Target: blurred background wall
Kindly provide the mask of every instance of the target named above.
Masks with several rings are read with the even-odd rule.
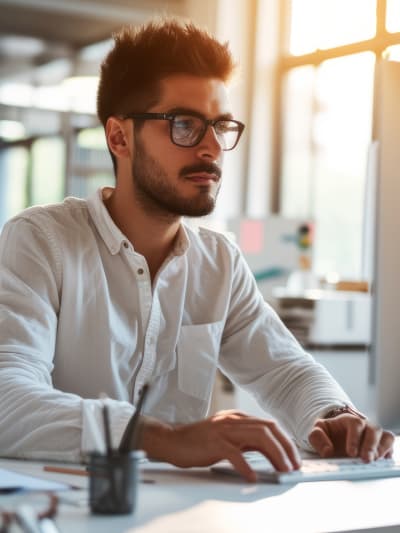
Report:
[[[240,76],[232,90],[232,103],[235,115],[247,124],[244,140],[225,162],[225,180],[218,207],[213,217],[220,220],[236,217],[264,217],[272,213],[315,221],[313,268],[320,276],[332,273],[342,277],[362,278],[362,238],[368,149],[373,138],[377,100],[374,93],[376,60],[384,54],[396,55],[400,46],[400,0],[19,0],[0,0],[0,225],[21,209],[32,204],[57,201],[68,195],[85,196],[102,184],[113,183],[110,162],[95,114],[95,95],[100,61],[110,47],[110,35],[124,23],[141,24],[155,15],[166,14],[192,19],[229,43],[241,66]]]

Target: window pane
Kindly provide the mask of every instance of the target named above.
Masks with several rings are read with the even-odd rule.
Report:
[[[386,23],[386,27],[389,32],[400,32],[400,0],[387,0]]]
[[[294,115],[287,117],[284,123],[285,130],[283,152],[283,168],[282,211],[284,215],[314,218],[316,224],[314,258],[314,270],[321,275],[333,270],[344,276],[359,277],[361,270],[362,221],[367,152],[371,136],[374,58],[371,52],[325,61],[315,72],[313,83],[308,75],[308,89],[304,82],[302,94],[295,82],[288,79],[288,99],[285,103]],[[299,177],[301,184],[295,183]]]
[[[93,193],[100,187],[114,185],[115,181],[112,166],[111,158],[108,151],[103,128],[99,127],[82,130],[77,136],[72,155],[72,175],[69,184],[69,190],[67,194],[85,198]]]
[[[300,55],[312,52],[318,49],[325,49],[372,38],[376,31],[376,0],[291,0],[291,6],[289,52],[294,55]]]
[[[77,136],[77,145],[83,148],[88,148],[98,150],[103,150],[107,152],[107,145],[104,131],[103,127],[98,127],[94,128],[87,128],[79,132]]]
[[[26,187],[28,160],[28,149],[21,147],[3,149],[0,153],[0,228],[10,218],[22,210],[26,205]]]
[[[76,197],[85,198],[93,194],[98,188],[108,186],[115,186],[115,181],[111,173],[102,173],[91,173],[87,175],[82,175],[74,174],[71,178],[70,189],[69,194]]]
[[[400,61],[400,44],[398,45],[394,45],[387,48],[384,52],[383,56],[387,59],[395,61]]]
[[[313,92],[315,73],[314,67],[304,66],[289,71],[285,80],[283,98],[283,149],[282,172],[282,197],[283,203],[282,208],[286,216],[308,218],[313,209],[312,190],[312,158],[311,133],[313,106]]]
[[[32,204],[46,204],[61,201],[64,195],[65,144],[60,138],[59,138],[45,138],[35,141],[32,147]]]

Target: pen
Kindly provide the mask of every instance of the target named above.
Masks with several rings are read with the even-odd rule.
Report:
[[[149,388],[149,384],[145,384],[142,389],[139,397],[135,412],[129,421],[127,426],[122,437],[119,448],[119,453],[126,453],[133,449],[137,449],[138,439],[138,430],[140,418],[141,411]]]
[[[104,403],[102,409],[103,420],[105,436],[106,446],[107,455],[110,456],[112,455],[112,451],[111,436],[109,418],[109,412],[108,407],[106,403]]]
[[[88,471],[85,469],[71,468],[46,465],[43,468],[44,471],[71,475],[88,476]]]
[[[111,493],[110,496],[117,506],[116,498],[117,500],[117,481],[115,477],[116,473],[114,468],[112,464],[113,453],[111,441],[111,436],[109,416],[109,412],[108,407],[106,403],[107,399],[107,395],[102,394],[99,396],[103,398],[102,412],[106,449],[106,453],[108,458],[107,463],[107,475],[109,479]],[[94,472],[95,477],[98,473]]]
[[[43,469],[44,471],[64,474],[71,475],[85,476],[85,477],[89,476],[89,469],[79,469],[69,468],[50,466],[44,466]],[[8,490],[2,489],[0,490],[0,494],[14,492],[18,491],[23,489],[20,486],[15,488],[6,489]],[[148,484],[152,484],[156,482],[154,479],[146,478],[140,478],[140,483]],[[58,497],[61,501],[63,500],[67,503],[73,505],[78,505],[80,504],[75,502],[64,498],[64,495]]]

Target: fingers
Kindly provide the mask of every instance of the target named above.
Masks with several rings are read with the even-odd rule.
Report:
[[[281,446],[285,454],[290,460],[291,466],[296,469],[300,468],[301,464],[301,458],[299,453],[296,447],[292,441],[286,436],[277,424],[272,420],[268,427],[271,432],[277,441]]]
[[[248,438],[252,445],[248,449],[258,450],[261,453],[269,460],[276,470],[281,471],[289,471],[300,468],[301,464],[301,457],[296,447],[293,442],[274,420],[258,420],[251,430],[248,428]],[[249,428],[252,426],[246,426]]]
[[[391,432],[371,424],[367,424],[364,431],[362,442],[359,455],[362,459],[368,462],[380,458],[391,458],[393,454],[393,448],[395,439],[395,435]]]
[[[301,464],[300,454],[292,441],[283,431],[274,420],[269,420],[247,415],[239,411],[233,410],[219,412],[213,417],[214,421],[222,422],[234,432],[237,442],[243,441],[243,445],[239,446],[241,451],[257,450],[268,458],[272,464],[277,470],[284,471],[288,471],[299,468]]]
[[[290,471],[298,467],[293,464],[282,443],[273,433],[273,431],[265,423],[261,424],[250,424],[246,425],[242,424],[236,424],[230,427],[227,437],[230,444],[233,444],[238,452],[251,451],[257,451],[263,454],[271,463],[276,470],[281,471]],[[284,439],[288,440],[285,435]]]
[[[381,439],[382,433],[382,429],[371,425],[367,424],[365,428],[362,436],[362,440],[359,453],[360,458],[367,462],[372,461],[378,457],[378,447]]]
[[[255,472],[251,468],[244,458],[242,454],[237,452],[239,451],[236,448],[232,446],[231,451],[226,454],[228,459],[231,463],[236,471],[244,478],[249,482],[253,483],[257,481],[257,476]]]
[[[389,431],[383,431],[381,437],[377,452],[378,452],[378,457],[391,458],[393,454],[393,448],[395,439],[395,435]]]
[[[315,450],[320,456],[324,458],[333,456],[335,451],[334,446],[328,435],[324,430],[324,429],[316,425],[309,436],[309,441]]]
[[[284,447],[280,441],[273,435],[272,431],[268,428],[264,428],[262,434],[262,440],[260,443],[258,450],[266,456],[269,460],[276,470],[285,472],[290,471],[297,467],[293,464],[290,458],[287,454]]]
[[[289,471],[300,468],[301,460],[298,450],[292,441],[279,426],[274,420],[268,420],[246,415],[238,411],[231,410],[218,413],[212,418],[215,430],[219,425],[219,429],[224,435],[228,443],[235,446],[240,455],[239,460],[237,454],[230,456],[230,462],[239,461],[239,467],[243,469],[246,474],[245,477],[248,478],[249,472],[247,463],[243,464],[243,458],[240,452],[253,450],[258,451],[264,455],[278,471]]]
[[[374,459],[374,452],[379,441],[378,436],[375,432],[373,427],[366,425],[365,420],[353,416],[346,420],[347,425],[346,440],[345,445],[346,455],[353,457],[361,456],[366,461]],[[369,459],[370,453],[373,457]]]
[[[381,458],[390,458],[393,452],[394,434],[389,431],[386,431],[370,422],[363,420],[358,420],[349,422],[346,440],[346,454],[352,457],[359,457],[365,461],[368,462]]]
[[[391,432],[383,430],[379,427],[366,420],[350,414],[344,414],[331,419],[319,419],[315,425],[309,436],[309,442],[320,456],[325,457],[346,455],[352,457],[359,457],[367,462],[374,460],[381,457],[391,457],[393,452],[394,436]]]

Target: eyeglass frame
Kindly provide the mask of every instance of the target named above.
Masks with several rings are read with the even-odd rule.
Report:
[[[215,130],[215,124],[219,122],[227,121],[235,123],[238,127],[237,138],[234,144],[230,149],[222,148],[223,151],[231,151],[236,147],[245,128],[245,124],[235,119],[221,117],[214,119],[206,119],[202,114],[191,111],[181,110],[183,111],[179,111],[164,113],[149,112],[137,113],[130,113],[124,114],[123,119],[127,118],[141,120],[169,120],[170,140],[174,145],[185,148],[190,148],[198,145],[204,137],[210,124],[213,128],[218,138],[218,134]],[[195,143],[187,145],[178,144],[173,138],[173,121],[178,115],[195,117],[203,121],[204,127],[203,133]]]

